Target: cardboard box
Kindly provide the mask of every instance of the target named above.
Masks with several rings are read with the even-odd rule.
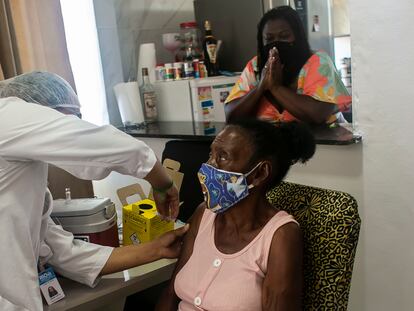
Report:
[[[127,198],[128,198],[134,195],[138,195],[142,201],[144,199],[149,199],[153,200],[153,191],[151,187],[148,197],[144,192],[142,186],[136,182],[136,184],[132,184],[118,189],[117,192],[118,197],[122,205],[124,206],[128,205]],[[172,179],[179,193],[184,176],[183,172],[179,172],[181,164],[177,161],[166,158],[163,163],[164,168],[165,168],[167,173]]]
[[[167,174],[171,177],[179,193],[181,187],[184,176],[183,172],[179,172],[179,171],[181,164],[180,162],[170,159],[166,158],[165,160],[164,158],[163,166],[166,170]],[[153,189],[151,188],[148,198],[153,200]]]
[[[162,234],[168,231],[173,230],[174,226],[174,221],[164,221],[158,216],[154,201],[149,199],[145,199],[135,203],[127,205],[123,207],[123,245],[139,244],[150,241]]]
[[[123,234],[123,245],[137,244],[147,242],[168,231],[174,229],[174,222],[162,221],[158,215],[152,195],[152,188],[147,198],[140,184],[133,184],[116,190],[123,207],[122,212]],[[178,190],[179,191],[183,180],[184,174],[179,171],[181,163],[170,159],[165,159],[163,164]],[[128,205],[127,198],[136,194],[140,196],[141,200]],[[139,208],[144,204],[150,205],[150,209]]]

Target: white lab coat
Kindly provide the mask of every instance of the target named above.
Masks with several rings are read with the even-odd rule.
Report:
[[[33,311],[42,310],[42,303],[38,283],[37,262],[39,257],[49,262],[62,275],[91,286],[95,284],[99,273],[112,252],[112,248],[90,244],[74,240],[72,235],[53,223],[50,218],[52,197],[47,189],[47,167],[49,163],[66,170],[77,177],[85,179],[102,179],[112,171],[141,178],[145,177],[153,167],[156,161],[154,153],[148,146],[111,126],[98,127],[72,116],[66,116],[49,108],[25,102],[17,98],[0,99],[0,291],[0,311],[28,310]]]

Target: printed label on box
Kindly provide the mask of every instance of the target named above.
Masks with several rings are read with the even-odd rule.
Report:
[[[174,222],[161,220],[157,213],[154,201],[146,199],[123,207],[123,237],[124,245],[129,245],[138,243],[144,243],[152,240],[161,234],[174,229]],[[140,204],[146,205],[150,205],[151,209],[139,209]]]
[[[140,244],[140,241],[138,237],[136,232],[134,232],[131,236],[130,234],[130,239],[133,245],[137,245]]]

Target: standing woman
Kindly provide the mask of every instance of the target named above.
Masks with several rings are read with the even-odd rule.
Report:
[[[242,117],[253,116],[274,121],[286,121],[299,120],[313,124],[333,123],[342,117],[340,112],[347,110],[351,104],[351,97],[344,86],[332,61],[326,53],[322,51],[312,52],[307,41],[304,28],[297,12],[289,6],[282,6],[269,11],[264,15],[259,23],[257,37],[258,53],[246,66],[239,80],[232,90],[225,103],[226,116],[228,120]]]

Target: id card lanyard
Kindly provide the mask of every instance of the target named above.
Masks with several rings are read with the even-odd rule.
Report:
[[[43,296],[48,305],[50,305],[64,298],[65,295],[62,289],[54,271],[52,267],[46,267],[39,259],[38,268],[38,277],[40,289]]]

